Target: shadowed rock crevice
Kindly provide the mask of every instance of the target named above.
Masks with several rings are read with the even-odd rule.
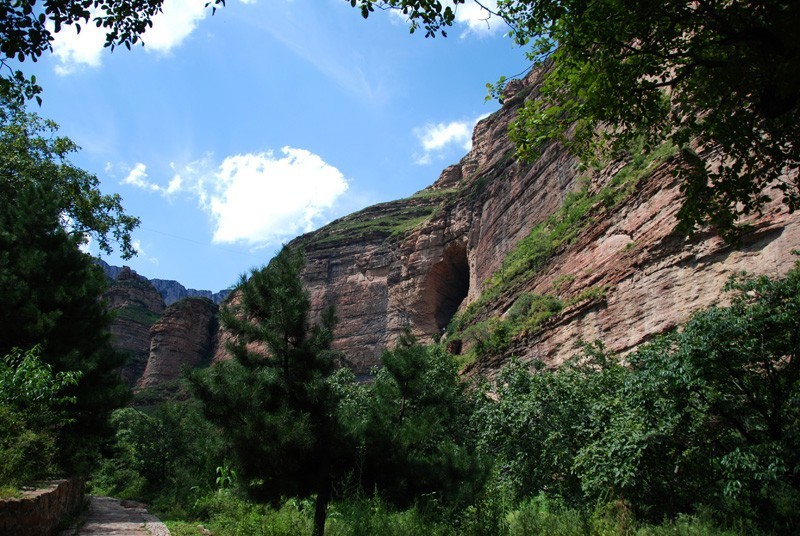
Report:
[[[432,266],[426,278],[424,289],[425,308],[432,316],[431,326],[435,328],[437,334],[443,332],[463,301],[468,296],[470,276],[466,247],[460,244],[455,244],[450,246],[445,250],[441,261]]]

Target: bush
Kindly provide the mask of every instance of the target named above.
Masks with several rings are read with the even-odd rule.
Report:
[[[0,360],[0,483],[16,486],[24,485],[53,476],[59,471],[56,461],[58,450],[59,429],[70,421],[64,414],[63,408],[74,402],[74,399],[62,396],[62,391],[68,386],[76,383],[80,375],[73,372],[53,373],[51,366],[42,362],[40,358],[41,349],[37,346],[25,352],[17,348]]]

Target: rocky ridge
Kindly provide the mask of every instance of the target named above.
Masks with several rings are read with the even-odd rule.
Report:
[[[217,320],[218,306],[207,298],[189,297],[178,301],[168,307],[161,319],[152,326],[150,333],[149,358],[145,369],[137,384],[137,388],[143,389],[165,383],[180,378],[184,365],[193,368],[211,360],[217,329]]]
[[[690,240],[675,231],[682,193],[673,173],[679,164],[675,151],[666,145],[646,155],[634,147],[598,172],[584,173],[560,144],[549,144],[534,163],[519,162],[506,131],[525,100],[537,97],[541,73],[534,71],[524,81],[514,81],[507,89],[502,109],[476,124],[471,150],[460,162],[445,169],[434,184],[408,198],[369,207],[292,241],[290,245],[302,248],[306,261],[303,276],[311,296],[312,316],[335,304],[339,320],[333,345],[347,356],[348,364],[357,374],[367,374],[380,363],[380,355],[408,328],[424,342],[444,338],[472,372],[490,376],[512,356],[556,366],[579,351],[581,342],[601,339],[609,349],[623,353],[688,320],[693,312],[726,300],[721,289],[730,276],[742,271],[778,276],[787,272],[796,260],[790,252],[800,244],[800,214],[791,214],[778,202],[768,204],[762,214],[753,217],[738,249],[723,242],[712,230],[702,229]],[[197,320],[182,320],[176,309],[153,326],[146,383],[151,386],[175,377],[180,363],[198,363],[213,352],[215,360],[226,359],[224,331],[209,337],[214,321],[208,305],[186,308]],[[503,343],[477,353],[499,334],[503,335]],[[699,146],[702,157],[712,161],[719,156]],[[177,353],[167,349],[171,341],[185,349]]]
[[[128,354],[128,360],[119,372],[130,388],[135,386],[144,372],[149,358],[150,336],[150,328],[162,315],[166,307],[163,299],[152,285],[129,268],[125,267],[118,271],[115,279],[103,296],[107,307],[114,315],[110,328],[112,343],[116,349]]]
[[[506,129],[525,99],[536,97],[540,74],[534,71],[523,81],[514,83],[501,110],[476,124],[471,151],[457,164],[446,169],[432,186],[405,200],[375,205],[292,241],[306,252],[305,276],[315,314],[334,303],[340,320],[334,346],[345,353],[356,372],[365,373],[379,363],[380,355],[407,326],[424,341],[438,340],[456,313],[461,317],[459,332],[448,335],[454,349],[469,350],[491,334],[492,326],[504,322],[522,296],[546,296],[561,304],[558,310],[512,336],[505,346],[471,364],[471,369],[490,374],[512,355],[556,365],[576,353],[581,342],[602,339],[611,350],[625,352],[687,320],[692,312],[724,300],[721,289],[730,276],[741,271],[782,275],[796,262],[790,252],[800,244],[800,214],[789,214],[779,202],[768,205],[762,216],[754,217],[740,249],[732,248],[707,228],[688,240],[674,230],[682,193],[673,173],[678,163],[668,148],[646,158],[634,151],[591,175],[579,172],[575,161],[558,143],[547,146],[538,160],[529,165],[517,160]],[[513,277],[504,274],[506,257],[520,256],[519,247],[532,247],[531,231],[547,233],[546,255]],[[584,212],[564,230],[560,219],[582,204]],[[713,160],[717,155],[706,149],[703,157]],[[560,239],[555,233],[568,232]]]
[[[210,360],[217,328],[217,316],[218,306],[206,297],[191,297],[180,299],[167,307],[162,296],[150,282],[129,268],[125,267],[117,271],[117,275],[104,296],[105,305],[114,315],[110,328],[112,343],[116,349],[128,354],[128,360],[119,373],[130,387],[139,390],[162,384],[179,378],[183,364],[193,367]]]
[[[187,288],[176,280],[152,279],[148,279],[134,272],[137,278],[147,281],[160,293],[166,305],[168,306],[184,298],[195,297],[207,298],[217,304],[221,304],[230,293],[232,289],[226,289],[216,292]],[[113,282],[118,276],[121,271],[131,269],[128,267],[121,267],[110,265],[101,259],[95,259],[95,261],[103,270],[109,280]]]

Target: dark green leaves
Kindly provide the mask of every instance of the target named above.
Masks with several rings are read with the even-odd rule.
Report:
[[[685,151],[698,145],[719,149],[721,156],[697,162],[690,157],[678,172],[683,181],[686,202],[679,215],[683,232],[690,233],[702,225],[711,224],[728,240],[735,240],[741,232],[741,219],[758,211],[769,199],[764,193],[774,186],[783,196],[783,201],[791,211],[800,206],[800,189],[792,177],[800,164],[800,92],[792,81],[800,75],[800,44],[787,30],[800,24],[800,7],[795,3],[750,1],[689,3],[677,0],[664,2],[554,1],[514,0],[500,3],[499,12],[511,26],[519,44],[534,43],[529,56],[538,62],[551,58],[539,99],[527,102],[510,131],[522,158],[533,159],[552,140],[561,141],[587,164],[597,163],[598,155],[619,149],[636,137],[644,137],[650,147],[667,138]]]

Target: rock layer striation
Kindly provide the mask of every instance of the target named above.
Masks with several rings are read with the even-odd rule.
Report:
[[[517,160],[506,130],[526,98],[536,98],[540,73],[534,72],[515,88],[501,110],[476,124],[471,151],[456,165],[446,168],[434,185],[406,199],[374,206],[333,222],[290,243],[303,249],[306,256],[305,278],[316,314],[333,303],[340,319],[334,345],[348,356],[350,366],[358,373],[368,373],[405,328],[427,341],[439,338],[455,313],[477,300],[503,266],[504,259],[534,228],[559,211],[569,193],[581,190],[592,195],[608,192],[619,197],[610,206],[599,200],[582,220],[580,231],[566,243],[556,244],[545,262],[529,275],[485,302],[472,322],[504,318],[523,293],[555,295],[569,305],[536,329],[517,334],[505,351],[473,365],[473,369],[489,374],[512,355],[557,365],[578,351],[581,342],[602,339],[609,348],[622,353],[687,320],[693,312],[724,300],[722,287],[731,275],[743,271],[781,276],[795,263],[790,251],[800,245],[800,214],[789,214],[780,203],[769,204],[762,216],[754,217],[739,249],[731,247],[706,228],[689,240],[675,231],[681,199],[680,186],[674,176],[677,158],[668,156],[637,171],[643,176],[629,183],[631,191],[619,192],[620,173],[629,173],[628,159],[613,162],[600,172],[581,174],[574,158],[556,143],[545,147],[539,159],[529,165]],[[705,158],[716,159],[712,151],[705,151]]]

